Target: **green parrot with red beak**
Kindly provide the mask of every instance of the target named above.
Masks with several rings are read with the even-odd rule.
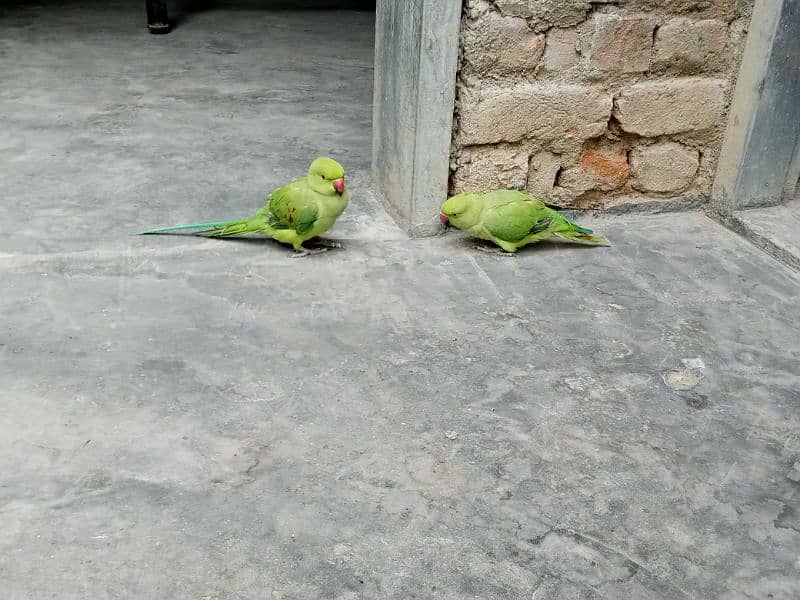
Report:
[[[562,213],[549,207],[543,202],[530,195],[514,190],[496,190],[483,194],[463,193],[450,197],[441,207],[440,221],[445,225],[450,225],[467,232],[476,238],[493,242],[500,248],[475,247],[479,250],[513,256],[522,246],[555,237],[583,244],[609,246],[609,241],[593,234],[592,230],[580,226],[567,219]]]
[[[209,222],[158,228],[141,232],[140,235],[163,234],[195,230],[191,234],[212,237],[228,237],[249,234],[261,234],[269,236],[282,243],[292,245],[295,251],[294,257],[302,257],[327,251],[328,247],[308,249],[303,246],[305,242],[320,235],[330,229],[349,203],[349,195],[345,183],[345,171],[341,164],[331,158],[319,157],[311,163],[306,176],[300,177],[275,190],[269,195],[265,206],[251,217],[239,220]],[[327,242],[329,247],[342,247],[336,242]]]

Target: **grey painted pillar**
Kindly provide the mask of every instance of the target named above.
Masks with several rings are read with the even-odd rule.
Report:
[[[720,212],[727,213],[744,208],[777,204],[785,197],[787,188],[795,186],[800,169],[797,148],[800,137],[800,0],[756,0],[742,62],[734,94],[726,133],[712,194],[713,205]]]
[[[392,215],[411,236],[434,235],[439,231],[438,210],[447,193],[458,53],[458,38],[462,0],[378,0],[376,14],[376,37],[372,169],[373,190]]]

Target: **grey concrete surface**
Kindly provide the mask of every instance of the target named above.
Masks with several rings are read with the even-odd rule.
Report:
[[[610,249],[546,243],[505,259],[479,253],[460,235],[408,241],[365,193],[363,174],[369,166],[369,17],[353,13],[204,12],[191,15],[169,36],[149,37],[142,26],[129,32],[125,9],[95,13],[97,27],[87,35],[87,14],[56,8],[7,11],[2,16],[2,212],[0,316],[0,587],[3,599],[446,599],[792,599],[800,596],[800,339],[797,318],[800,283],[792,272],[701,213],[582,219],[615,242]],[[351,166],[354,203],[330,234],[345,241],[346,249],[298,261],[273,242],[127,236],[139,226],[238,214],[318,151],[334,151]],[[339,24],[341,45],[319,39],[332,19]]]
[[[268,191],[305,171],[312,157],[326,153],[341,161],[350,172],[354,201],[339,230],[359,233],[367,222],[380,230],[395,229],[393,221],[361,192],[369,183],[374,15],[366,12],[323,11],[209,10],[182,13],[178,28],[167,36],[151,36],[145,28],[143,3],[66,2],[61,4],[0,9],[0,22],[0,116],[0,162],[3,166],[0,252],[38,252],[91,249],[97,246],[120,248],[141,242],[129,240],[128,233],[157,225],[245,216],[261,207]]]
[[[800,195],[798,197],[778,206],[738,211],[727,217],[722,217],[723,222],[735,231],[739,233],[759,247],[794,270],[800,272]]]

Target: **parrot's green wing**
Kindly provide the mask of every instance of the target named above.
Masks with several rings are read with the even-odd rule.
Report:
[[[519,242],[530,235],[542,232],[548,229],[552,223],[552,212],[540,201],[532,199],[521,194],[517,197],[504,198],[493,200],[489,198],[489,206],[484,214],[483,225],[491,235],[501,240],[509,242]]]
[[[268,224],[275,229],[292,229],[301,235],[311,230],[319,215],[318,205],[315,200],[313,192],[308,186],[304,177],[295,180],[289,184],[279,188],[271,193],[268,205]]]

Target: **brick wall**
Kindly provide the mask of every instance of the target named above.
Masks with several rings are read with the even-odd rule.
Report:
[[[752,0],[533,0],[466,0],[461,31],[461,51],[451,169],[451,192],[507,187],[527,190],[555,204],[580,208],[606,207],[623,204],[708,197],[724,129],[726,113],[744,41]]]

